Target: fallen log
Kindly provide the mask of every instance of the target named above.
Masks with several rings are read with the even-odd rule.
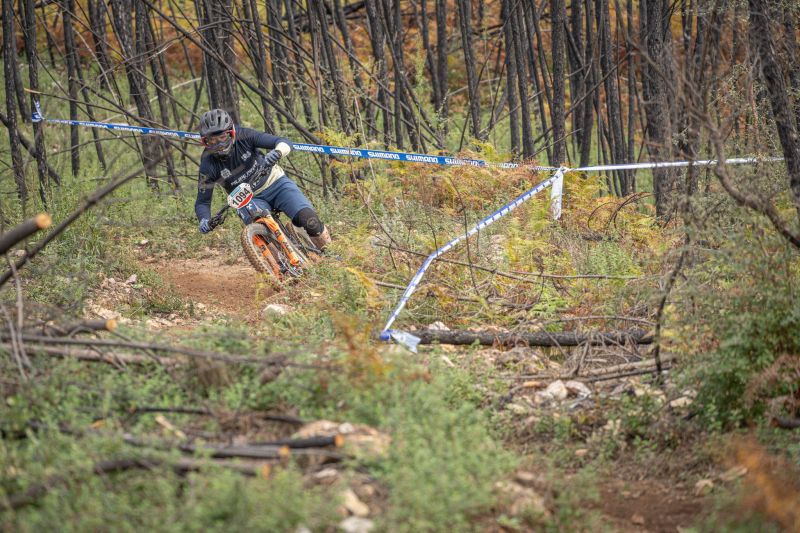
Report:
[[[786,417],[774,417],[773,422],[774,426],[783,429],[800,429],[800,418]]]
[[[66,337],[82,333],[91,333],[104,331],[111,332],[117,329],[118,324],[116,320],[112,319],[88,319],[66,324],[50,324],[42,322],[28,326],[22,331],[41,331],[41,335],[49,337]]]
[[[272,441],[250,443],[253,446],[286,446],[291,449],[315,448],[330,447],[342,447],[346,438],[340,434],[329,436],[313,436],[305,438],[289,439],[280,439]]]
[[[583,373],[572,373],[556,375],[541,374],[531,375],[520,375],[515,377],[515,379],[530,380],[568,380],[572,379],[581,380],[584,378],[595,378],[608,376],[608,375],[640,370],[653,371],[657,368],[655,359],[647,359],[640,361],[604,367],[592,368]],[[675,361],[677,357],[673,353],[662,357],[662,363],[666,364]]]
[[[37,346],[26,345],[28,356],[44,355],[62,358],[73,358],[80,361],[93,362],[108,364],[115,366],[123,366],[128,364],[139,365],[157,363],[164,366],[175,366],[181,363],[179,360],[166,357],[154,357],[130,354],[112,353],[100,353],[95,351],[70,347],[35,345]],[[11,350],[11,345],[6,343],[0,343],[0,350]]]
[[[176,459],[167,459],[155,457],[133,457],[99,461],[94,463],[91,472],[96,475],[103,475],[132,470],[150,470],[163,465],[168,467],[177,473],[182,474],[189,472],[195,472],[208,467],[217,467],[236,472],[246,476],[253,477],[258,476],[267,477],[271,469],[269,464],[250,462],[234,462],[209,459],[180,458]],[[18,509],[34,503],[54,487],[68,483],[67,477],[61,476],[49,477],[46,482],[33,484],[23,492],[9,496],[4,505],[0,503],[0,508]]]
[[[296,363],[288,361],[292,357],[300,352],[295,351],[272,354],[262,357],[257,357],[234,355],[227,355],[214,352],[193,349],[185,347],[142,342],[126,341],[114,339],[77,338],[69,337],[51,337],[25,334],[18,337],[29,346],[48,345],[80,346],[94,348],[115,348],[180,354],[188,357],[206,359],[235,364],[252,364],[266,366],[289,366],[303,368],[319,368],[315,365]],[[11,341],[11,336],[6,332],[0,332],[0,341]],[[173,365],[181,362],[173,359]],[[50,352],[55,354],[56,350]]]
[[[34,217],[22,222],[0,235],[0,254],[4,254],[14,245],[38,231],[46,228],[50,226],[52,221],[50,216],[45,213],[40,213]]]
[[[199,453],[217,459],[226,459],[239,458],[264,460],[277,459],[284,459],[294,455],[310,455],[322,457],[331,460],[340,460],[344,458],[342,454],[318,448],[291,448],[286,445],[245,445],[219,446],[207,444],[201,444],[183,443],[173,444],[166,442],[153,441],[128,434],[124,434],[123,441],[127,444],[138,447],[143,447],[164,450],[177,449],[184,453],[194,455]]]
[[[570,332],[531,332],[513,333],[509,332],[432,330],[428,329],[410,332],[421,339],[419,344],[469,345],[476,343],[486,346],[493,346],[497,345],[508,346],[524,345],[545,347],[591,345],[610,345],[631,343],[642,344],[652,344],[653,338],[651,334],[642,330],[622,330],[607,332],[582,333]]]

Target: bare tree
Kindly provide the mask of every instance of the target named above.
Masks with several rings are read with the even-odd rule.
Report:
[[[778,135],[785,159],[791,189],[799,218],[800,216],[800,140],[793,106],[787,91],[787,85],[776,57],[776,48],[772,38],[773,30],[770,23],[769,4],[763,0],[749,0],[748,4],[750,9],[749,39],[758,63],[757,69],[766,87]]]
[[[211,107],[224,109],[233,115],[234,121],[239,122],[239,104],[238,85],[229,71],[236,68],[236,57],[233,47],[231,31],[233,22],[232,17],[232,0],[197,0],[196,7],[201,27],[202,43],[218,54],[212,55],[204,52],[204,73]],[[220,62],[216,57],[221,57],[225,63]]]
[[[24,207],[27,201],[28,193],[24,171],[21,151],[19,145],[20,141],[17,126],[17,108],[15,98],[15,90],[14,83],[17,78],[14,72],[16,61],[16,48],[14,22],[14,9],[13,0],[3,0],[2,6],[3,48],[3,55],[7,124],[12,161],[13,172],[18,194]]]

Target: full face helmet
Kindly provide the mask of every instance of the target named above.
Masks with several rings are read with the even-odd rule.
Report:
[[[212,109],[203,114],[200,120],[199,129],[202,143],[210,153],[219,156],[227,156],[232,149],[236,134],[234,124],[232,118],[225,110],[219,109]]]

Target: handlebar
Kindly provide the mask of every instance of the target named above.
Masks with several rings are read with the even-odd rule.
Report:
[[[212,230],[216,227],[223,224],[225,220],[226,212],[230,206],[226,205],[215,214],[209,221],[209,225]]]

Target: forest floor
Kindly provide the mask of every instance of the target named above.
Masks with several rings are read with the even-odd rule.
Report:
[[[80,340],[71,338],[57,359],[26,342],[37,380],[3,382],[0,488],[15,512],[0,513],[0,527],[28,532],[67,523],[76,531],[122,519],[128,529],[158,530],[349,531],[716,531],[728,520],[778,531],[755,504],[742,499],[743,492],[774,494],[773,471],[741,454],[743,439],[754,432],[769,448],[800,456],[797,432],[738,431],[709,426],[697,407],[702,383],[681,369],[682,357],[714,348],[692,318],[683,323],[671,306],[661,354],[666,370],[660,379],[653,374],[653,345],[632,343],[567,347],[421,345],[416,354],[397,344],[377,342],[376,335],[427,251],[463,230],[462,209],[484,214],[489,194],[493,206],[529,186],[529,177],[463,168],[458,195],[447,180],[397,172],[398,183],[380,178],[346,186],[337,199],[318,203],[335,236],[329,255],[314,263],[298,282],[277,287],[258,276],[242,255],[237,222],[200,236],[192,225],[175,222],[175,207],[143,195],[90,214],[30,266],[21,288],[33,301],[28,322],[64,323],[66,308],[77,319],[116,319],[118,330],[88,334],[83,356],[104,353],[109,364],[88,364],[65,356]],[[550,220],[547,198],[535,199],[432,266],[397,324],[406,331],[428,329],[506,333],[551,332],[585,334],[636,329],[652,330],[666,266],[673,264],[680,233],[654,224],[648,207],[598,195],[599,179],[569,182],[570,207],[558,223]],[[792,491],[786,501],[763,512],[795,508]],[[4,359],[6,376],[19,374],[12,357]],[[107,464],[125,466],[120,473],[101,472]],[[150,225],[136,223],[146,211]],[[686,292],[674,300],[692,302]],[[119,222],[105,228],[98,220]]]
[[[616,531],[627,532],[684,532],[709,512],[711,502],[706,491],[699,491],[692,480],[709,474],[707,464],[698,464],[689,446],[686,454],[673,454],[668,465],[662,464],[650,469],[642,468],[642,459],[631,453],[621,454],[611,462],[601,461],[591,481],[575,476],[582,456],[590,451],[579,447],[572,452],[578,462],[540,464],[531,449],[545,450],[553,446],[550,435],[527,432],[526,426],[554,413],[553,405],[543,405],[540,410],[527,412],[525,420],[513,419],[508,421],[514,435],[505,444],[518,450],[525,466],[518,469],[510,485],[511,498],[504,509],[496,509],[492,515],[507,513],[512,515],[539,498],[547,514],[574,513],[579,524],[585,519]],[[143,247],[136,252],[141,269],[154,271],[165,282],[167,291],[192,304],[198,311],[194,319],[189,318],[172,323],[145,323],[177,340],[202,326],[207,320],[231,318],[256,326],[270,316],[263,310],[271,305],[285,306],[285,299],[278,289],[267,288],[253,292],[259,278],[244,257],[232,259],[228,251],[205,248],[197,259],[174,259],[151,257]],[[480,359],[499,368],[507,364],[509,351],[495,348],[473,349],[448,346],[444,348],[447,361],[455,365]],[[288,436],[284,431],[245,424],[226,428],[224,439],[234,443]],[[583,509],[559,508],[564,502],[555,502],[553,495],[561,490],[592,494],[578,503]],[[632,377],[599,384],[592,391],[631,390],[640,385],[641,379]],[[573,419],[590,418],[596,414],[597,404],[577,401],[569,410]],[[110,307],[120,307],[119,291],[101,289],[94,294],[94,299]],[[549,356],[531,349],[516,352],[535,359]],[[493,520],[485,525],[487,530],[516,530],[498,526]],[[543,365],[557,371],[561,369],[561,364],[554,362]],[[439,350],[421,347],[422,354]],[[258,413],[238,413],[245,419]],[[554,476],[563,478],[557,482],[553,481]]]

